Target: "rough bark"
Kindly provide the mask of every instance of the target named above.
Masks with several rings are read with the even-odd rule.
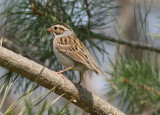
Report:
[[[66,79],[62,79],[62,77],[60,77],[60,75],[53,71],[35,62],[24,57],[9,50],[5,48],[0,46],[0,66],[1,66],[14,72],[20,74],[26,78],[32,81],[35,81],[38,75],[40,75],[41,70],[42,71],[41,75],[37,82],[40,85],[48,89],[50,89],[56,86],[57,86],[55,92],[56,93],[60,95],[65,94],[63,97],[69,100],[72,99],[73,99],[72,103],[73,103],[87,112],[93,115],[99,115],[97,114],[104,115],[125,115],[124,113],[119,110],[115,107],[110,104],[106,101],[102,99],[90,92],[86,89],[81,87],[80,85],[73,83],[69,80],[65,78]]]

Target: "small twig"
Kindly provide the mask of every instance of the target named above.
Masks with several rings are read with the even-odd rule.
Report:
[[[158,95],[159,97],[160,95],[160,91],[156,91],[156,90],[145,85],[135,84],[129,81],[128,79],[124,78],[123,82],[124,80],[124,84],[125,83],[135,86],[138,88],[143,89],[147,91],[152,92]]]
[[[90,22],[91,16],[89,8],[89,4],[87,0],[84,0],[84,1],[86,8],[86,12],[88,16],[88,27],[90,30]]]
[[[37,4],[39,3],[34,0],[30,0],[28,1],[32,4],[31,8],[34,13],[40,16],[45,16],[45,14],[37,9],[35,6],[35,5],[39,5]],[[34,4],[34,5],[33,6],[33,4]]]
[[[144,89],[150,92],[152,92],[160,96],[160,92],[155,90],[154,89],[144,85],[139,85],[139,84],[136,86],[142,89]]]
[[[31,8],[34,13],[40,16],[45,16],[45,14],[37,9],[36,8],[33,4],[31,7]]]
[[[30,0],[28,1],[34,3],[36,1],[34,0]]]

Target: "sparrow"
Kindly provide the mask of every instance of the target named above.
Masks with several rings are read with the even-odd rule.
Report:
[[[67,25],[62,23],[57,23],[59,24],[56,24],[47,29],[48,32],[51,32],[51,34],[54,38],[53,43],[53,49],[54,53],[57,58],[63,65],[67,67],[67,68],[58,72],[60,74],[65,71],[69,70],[70,69],[76,70],[81,72],[81,74],[80,81],[77,83],[79,84],[81,83],[84,72],[88,70],[91,70],[98,74],[98,73],[106,79],[112,86],[116,91],[118,91],[117,87],[111,81],[103,72],[100,68],[91,54],[87,48],[77,37],[74,31]]]

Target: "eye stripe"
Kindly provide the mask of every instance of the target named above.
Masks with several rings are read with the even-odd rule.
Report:
[[[54,25],[59,25],[63,26],[71,31],[73,31],[68,25],[61,23],[56,24]]]

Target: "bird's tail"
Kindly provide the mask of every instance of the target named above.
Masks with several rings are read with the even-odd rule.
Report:
[[[107,80],[116,91],[119,92],[119,91],[116,85],[103,73],[101,69],[97,69],[99,70],[97,72],[106,80]]]

